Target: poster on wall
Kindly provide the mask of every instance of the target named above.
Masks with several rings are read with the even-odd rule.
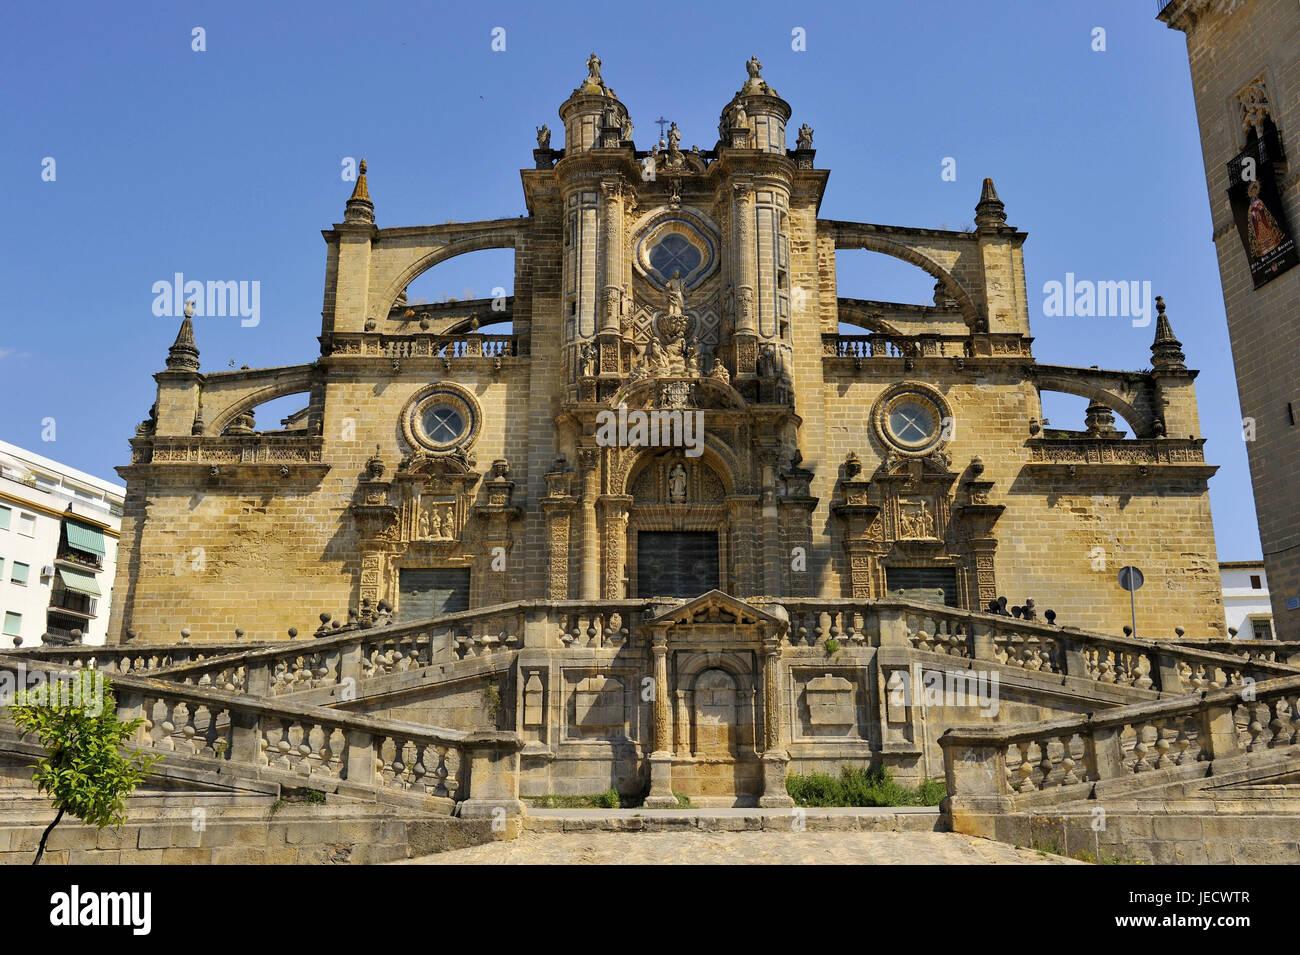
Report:
[[[1259,288],[1300,262],[1293,235],[1288,226],[1276,182],[1276,178],[1270,150],[1263,148],[1257,150],[1248,148],[1228,164],[1230,186],[1228,192],[1230,203],[1240,238],[1248,260],[1254,287]]]

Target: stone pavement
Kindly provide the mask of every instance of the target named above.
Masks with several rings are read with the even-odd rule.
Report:
[[[687,829],[665,832],[634,832],[582,831],[561,833],[525,831],[519,838],[435,854],[396,864],[487,864],[561,865],[570,864],[775,864],[798,865],[838,864],[851,865],[956,864],[1081,864],[1057,855],[1047,855],[987,840],[949,833],[906,831],[750,831],[722,832]]]

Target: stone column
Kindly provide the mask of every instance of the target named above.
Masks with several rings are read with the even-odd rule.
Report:
[[[600,222],[599,242],[602,258],[602,288],[601,311],[599,318],[599,330],[601,334],[612,333],[617,335],[621,332],[619,309],[622,297],[624,264],[624,224],[623,183],[621,179],[602,180],[601,187],[602,216]]]
[[[602,588],[604,599],[624,599],[625,592],[626,532],[632,498],[628,496],[606,496],[601,499],[603,514],[604,579]]]
[[[783,729],[780,703],[779,666],[781,656],[779,638],[768,637],[765,641],[762,654],[764,719],[764,751],[761,758],[763,778],[763,794],[759,800],[760,807],[770,808],[789,807],[795,804],[785,788],[785,779],[789,761],[789,757],[783,745]]]
[[[581,598],[585,600],[600,600],[600,558],[596,511],[596,500],[599,490],[599,475],[600,451],[596,448],[581,448],[578,452],[582,478],[581,523],[582,547]]]
[[[762,558],[762,592],[766,594],[782,594],[782,571],[781,564],[787,557],[782,551],[782,539],[777,501],[776,472],[778,453],[775,447],[766,447],[758,451],[761,472]]]
[[[670,807],[676,805],[671,783],[672,763],[672,731],[667,656],[667,631],[658,631],[653,635],[654,693],[653,719],[654,747],[650,755],[651,787],[645,803],[646,807]]]
[[[753,201],[754,195],[752,185],[747,183],[735,183],[732,216],[734,268],[733,284],[736,295],[736,333],[748,332],[752,335],[757,333],[754,304],[756,264],[754,260],[754,220]]]

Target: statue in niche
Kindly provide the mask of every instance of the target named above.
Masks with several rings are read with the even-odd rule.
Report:
[[[799,128],[797,139],[797,148],[802,149],[811,149],[813,146],[813,138],[814,130],[805,123]]]
[[[749,125],[749,121],[747,113],[743,105],[738,105],[733,115],[732,124],[733,128],[742,128],[748,131]]]
[[[596,347],[593,343],[587,342],[580,346],[580,376],[589,377],[596,375],[597,351]]]
[[[551,132],[545,123],[537,131],[537,143],[539,149],[550,149]]]
[[[1262,139],[1264,130],[1264,119],[1271,118],[1267,91],[1262,80],[1256,80],[1246,87],[1239,95],[1239,99],[1243,112],[1243,132],[1248,133],[1252,130]]]
[[[449,539],[453,538],[455,529],[453,516],[451,506],[447,505],[443,510],[440,517],[435,511],[435,518],[438,523],[436,535],[438,539]]]
[[[679,462],[669,472],[668,479],[669,499],[671,503],[685,503],[687,499],[687,473],[683,464]]]
[[[674,269],[671,277],[665,285],[665,303],[668,319],[679,319],[683,317],[685,305],[684,286],[680,276],[680,270]]]
[[[709,377],[722,382],[725,384],[730,384],[730,375],[720,357],[715,356],[713,365],[709,373]]]
[[[430,518],[428,510],[422,507],[419,510],[417,533],[417,539],[427,539],[431,538]]]
[[[759,377],[771,379],[777,377],[779,372],[775,345],[767,344],[762,346],[757,365],[757,373]]]
[[[929,539],[934,538],[935,534],[934,520],[926,501],[922,500],[918,502],[900,502],[901,506],[908,507],[910,511],[904,511],[900,514],[901,536],[905,538],[918,539]]]

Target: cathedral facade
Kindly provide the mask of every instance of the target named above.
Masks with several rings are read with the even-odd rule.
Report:
[[[328,251],[319,356],[303,365],[204,373],[191,319],[187,317],[157,378],[158,401],[132,441],[110,641],[173,642],[182,628],[199,640],[273,640],[316,627],[319,613],[413,619],[524,600],[588,602],[690,598],[715,590],[738,600],[763,597],[884,599],[894,594],[977,611],[1009,601],[1053,609],[1059,624],[1115,633],[1129,621],[1129,596],[1115,582],[1120,566],[1141,567],[1137,631],[1147,638],[1223,635],[1206,465],[1193,379],[1162,303],[1149,355],[1117,355],[1145,372],[1040,364],[1032,352],[1022,244],[990,179],[984,181],[970,232],[911,228],[821,218],[828,171],[816,165],[812,128],[790,129],[792,112],[751,59],[743,85],[722,109],[714,148],[683,148],[675,124],[651,150],[634,143],[631,119],[592,55],[582,82],[561,105],[562,148],[543,126],[522,181],[526,214],[514,219],[380,228],[364,163],[342,220],[323,233]],[[410,282],[451,257],[487,249],[514,250],[513,295],[424,306],[406,301]],[[897,257],[934,277],[934,305],[906,305],[837,296],[836,253],[861,249]],[[1070,429],[1044,422],[1040,394],[1052,390],[1088,398],[1087,418]],[[259,404],[301,394],[303,409],[272,430],[255,417]],[[504,335],[478,331],[508,321]]]

